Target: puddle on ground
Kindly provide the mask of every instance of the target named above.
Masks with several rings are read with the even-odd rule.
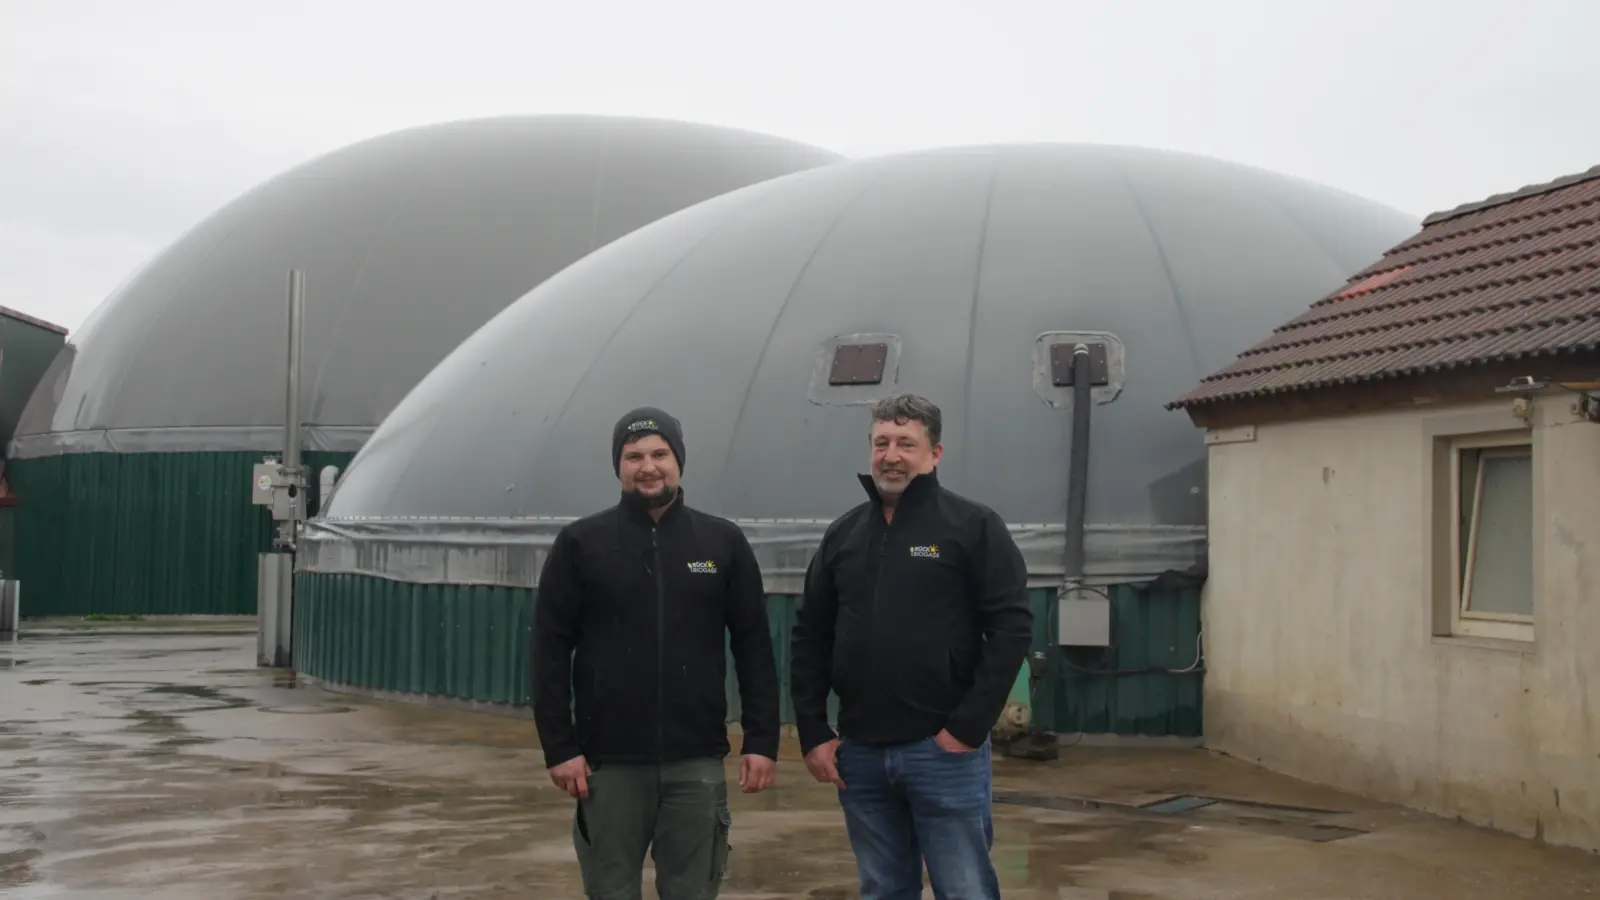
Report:
[[[0,853],[0,889],[6,889],[23,887],[38,882],[40,877],[33,863],[43,854],[39,849],[31,848]]]
[[[148,689],[145,693],[150,694],[175,695],[210,701],[211,705],[176,711],[178,712],[219,710],[243,708],[253,705],[252,701],[222,692],[214,688],[203,686],[169,684]]]
[[[335,704],[313,703],[298,704],[263,706],[259,707],[259,711],[265,713],[309,715],[343,713],[351,711],[351,707]]]
[[[159,710],[164,715],[176,715],[244,708],[254,705],[253,701],[204,685],[177,684],[157,681],[104,680],[72,682],[72,686],[90,689],[91,694],[103,693],[100,689],[111,689],[110,693],[120,693],[119,688],[138,689],[137,694],[129,698],[139,706],[139,714],[150,714],[155,711],[145,708],[153,705],[160,706],[163,699],[181,700],[188,699],[203,701],[202,705],[189,705]]]
[[[323,694],[302,686],[292,672],[246,667],[255,641],[248,635],[229,650],[176,661],[128,665],[147,638],[85,636],[84,641],[115,642],[109,654],[93,646],[57,652],[48,669],[61,678],[52,690],[0,693],[0,896],[134,900],[242,900],[463,897],[580,896],[571,836],[572,801],[547,783],[530,723]],[[996,791],[994,859],[1005,897],[1017,900],[1154,900],[1230,896],[1371,897],[1380,881],[1388,896],[1445,896],[1467,900],[1572,900],[1593,883],[1591,869],[1525,845],[1435,823],[1388,831],[1376,853],[1369,841],[1282,840],[1284,828],[1312,829],[1343,820],[1339,812],[1255,806],[1226,796],[1305,800],[1308,794],[1264,790],[1259,772],[1200,754],[1141,755],[1131,750],[1125,757],[1063,754],[1063,762],[999,772],[1003,783],[1040,794]],[[787,742],[778,787],[754,798],[729,791],[735,830],[725,895],[790,900],[856,900],[856,867],[833,791],[811,783]],[[199,713],[243,707],[282,715]],[[1116,804],[1064,798],[1073,793],[1124,800]],[[1365,827],[1381,822],[1362,810]]]

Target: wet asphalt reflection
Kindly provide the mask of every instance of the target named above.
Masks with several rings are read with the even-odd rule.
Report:
[[[524,718],[377,701],[304,686],[289,672],[254,667],[254,633],[242,625],[26,629],[0,647],[0,897],[109,899],[581,898],[570,839],[571,801],[546,780],[532,724]],[[1545,900],[1600,896],[1600,860],[1366,801],[1287,779],[1202,751],[1073,749],[1049,764],[1005,759],[996,764],[996,860],[1007,898],[1175,898],[1524,897]],[[734,848],[723,898],[856,899],[854,867],[832,790],[810,782],[790,741],[775,789],[753,798],[733,792]]]

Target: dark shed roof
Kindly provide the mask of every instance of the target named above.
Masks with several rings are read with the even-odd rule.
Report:
[[[46,372],[61,351],[66,339],[67,329],[8,307],[0,307],[0,460],[6,457],[6,449],[30,398]],[[0,497],[7,493],[1,487]]]
[[[9,318],[27,324],[44,331],[64,336],[68,334],[68,329],[63,326],[58,325],[5,306],[0,306],[0,317]]]
[[[1174,408],[1195,408],[1249,397],[1282,394],[1531,357],[1550,357],[1600,348],[1600,167],[1428,216],[1419,232],[1386,252],[1382,259],[1352,276],[1347,285],[1325,297],[1169,405]]]
[[[303,393],[308,448],[354,450],[409,389],[464,338],[522,294],[594,249],[665,215],[739,187],[843,159],[831,151],[760,133],[676,121],[593,116],[521,116],[450,122],[381,135],[317,158],[269,180],[220,209],[160,253],[105,301],[78,331],[35,393],[17,432],[18,456],[39,456],[78,451],[272,450],[281,444],[287,270],[298,267],[307,273]]]

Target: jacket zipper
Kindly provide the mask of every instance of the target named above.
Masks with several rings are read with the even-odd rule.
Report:
[[[665,757],[664,748],[664,694],[665,594],[660,551],[656,527],[652,526],[651,534],[657,595],[657,708],[656,725],[657,763],[664,762]]]
[[[878,625],[882,615],[881,604],[881,588],[885,558],[887,536],[891,523],[883,522],[880,517],[877,553],[877,562],[874,568],[873,599],[871,613],[868,619],[868,645],[870,649],[869,670],[867,684],[878,684],[877,673],[882,654],[877,647]]]

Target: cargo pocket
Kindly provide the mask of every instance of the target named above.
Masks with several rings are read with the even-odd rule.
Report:
[[[594,850],[584,801],[580,799],[576,803],[573,825],[573,842],[581,876],[586,884],[595,883],[595,862],[593,858]]]
[[[576,810],[574,820],[574,828],[575,838],[581,846],[586,847],[592,846],[592,842],[590,837],[585,807],[581,799],[576,802]]]
[[[713,838],[712,853],[711,882],[713,886],[720,886],[725,874],[731,851],[729,840],[731,828],[731,812],[725,808],[719,808],[716,812],[717,819]]]

